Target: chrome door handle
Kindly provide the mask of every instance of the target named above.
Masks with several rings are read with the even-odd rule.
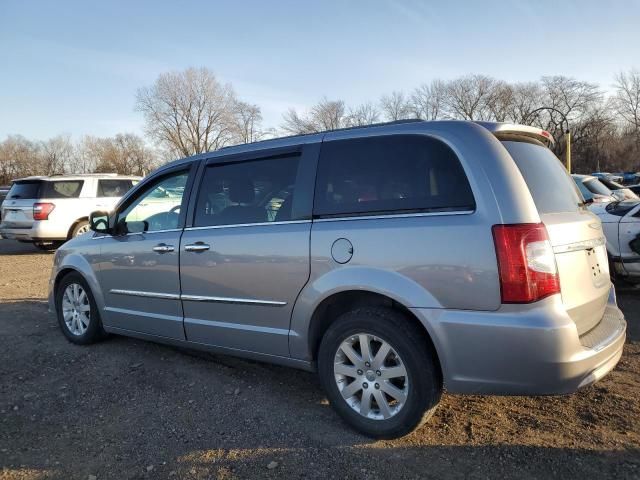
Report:
[[[155,252],[160,253],[164,253],[173,252],[174,250],[174,246],[161,243],[161,244],[154,246],[152,250]]]
[[[194,244],[185,245],[185,251],[194,252],[199,252],[206,251],[210,249],[210,245],[200,242],[198,242]]]

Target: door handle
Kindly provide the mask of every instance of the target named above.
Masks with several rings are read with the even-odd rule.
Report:
[[[167,245],[163,243],[157,245],[152,248],[153,251],[159,253],[164,253],[173,252],[174,250],[174,246],[172,245]]]
[[[202,242],[197,242],[194,244],[185,245],[185,251],[192,252],[199,252],[206,251],[210,249],[210,245],[206,244]]]

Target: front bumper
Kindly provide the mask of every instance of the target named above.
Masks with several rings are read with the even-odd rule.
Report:
[[[510,395],[542,395],[571,393],[598,380],[614,368],[621,357],[626,336],[626,323],[612,292],[601,322],[593,329],[579,337],[575,324],[566,313],[558,294],[531,305],[503,305],[497,312],[488,312],[412,309],[425,325],[432,336],[441,364],[446,389],[452,393]]]

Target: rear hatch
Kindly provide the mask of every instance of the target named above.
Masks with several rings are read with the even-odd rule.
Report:
[[[540,142],[530,138],[513,135],[498,135],[502,142],[511,155],[526,181],[541,218],[547,230],[554,252],[560,280],[562,301],[567,312],[575,323],[580,334],[584,334],[596,326],[603,317],[609,294],[610,284],[607,255],[603,231],[599,218],[584,207],[584,202],[574,182],[556,156]]]
[[[31,228],[33,221],[33,206],[37,201],[40,195],[41,186],[43,182],[40,180],[18,180],[13,183],[2,205],[2,228],[13,229],[26,229]]]

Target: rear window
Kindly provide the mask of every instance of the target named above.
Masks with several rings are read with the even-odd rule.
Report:
[[[575,184],[563,165],[549,149],[541,145],[520,141],[502,141],[503,144],[514,160],[526,182],[538,211],[542,214],[549,213],[572,212],[578,211],[583,203]]]
[[[454,211],[475,209],[475,203],[467,177],[455,153],[445,144],[438,140],[421,135],[392,135],[384,136],[323,142],[316,186],[314,214],[321,216],[340,216],[430,211]]]
[[[593,193],[608,196],[612,196],[612,191],[610,190],[603,184],[597,179],[590,179],[592,180],[587,180],[583,182],[587,189]]]
[[[40,186],[42,182],[38,181],[24,181],[20,182],[14,182],[7,195],[7,199],[35,199],[39,198],[39,194]]]
[[[98,186],[97,197],[120,197],[124,195],[133,185],[133,181],[128,179],[106,179],[98,181]]]
[[[39,198],[51,199],[58,198],[78,198],[80,195],[84,181],[80,180],[75,180],[71,181],[43,181]]]

